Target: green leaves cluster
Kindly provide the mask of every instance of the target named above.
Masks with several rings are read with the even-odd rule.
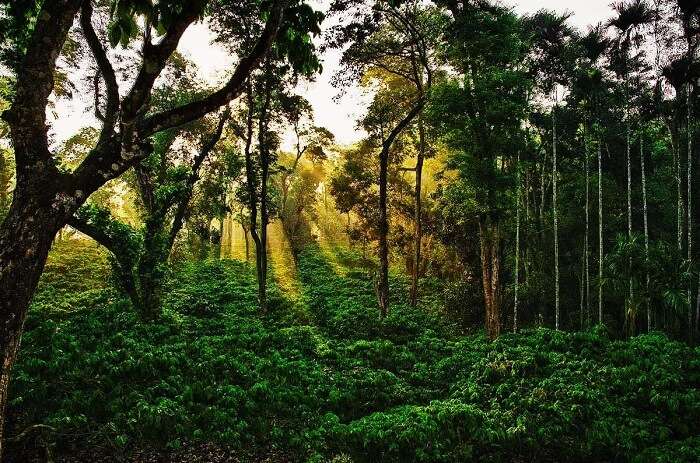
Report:
[[[292,461],[328,461],[334,457],[358,462],[453,461],[694,461],[699,442],[694,424],[700,419],[700,352],[656,333],[622,341],[611,341],[602,328],[575,334],[542,330],[503,336],[491,344],[482,335],[460,336],[428,307],[413,309],[398,300],[407,287],[400,279],[391,281],[397,300],[390,316],[379,322],[370,277],[356,266],[352,255],[338,255],[348,273],[338,274],[319,249],[307,248],[299,257],[299,273],[308,313],[302,321],[276,287],[272,287],[268,315],[258,315],[253,268],[234,261],[187,263],[175,269],[163,298],[164,316],[156,322],[142,323],[99,278],[68,285],[69,291],[62,294],[53,271],[69,282],[101,258],[88,251],[85,263],[62,247],[62,253],[53,255],[30,317],[12,388],[12,435],[25,424],[41,422],[60,428],[60,443],[108,442],[130,449],[156,444],[176,449],[186,441],[216,442],[237,450],[243,459],[274,447]]]

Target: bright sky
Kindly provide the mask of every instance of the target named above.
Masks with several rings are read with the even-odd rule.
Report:
[[[349,88],[339,100],[334,99],[340,91],[331,85],[331,78],[338,69],[340,55],[338,51],[330,51],[323,56],[323,73],[312,82],[300,84],[299,92],[309,100],[314,109],[316,124],[326,127],[334,133],[338,142],[342,144],[348,144],[358,140],[364,134],[356,129],[356,121],[361,115],[369,100],[369,96],[364,94],[359,88]],[[197,24],[187,30],[180,43],[179,50],[197,64],[202,78],[213,83],[222,81],[226,70],[235,65],[235,60],[220,47],[210,43],[211,35],[205,25]],[[568,11],[574,14],[569,23],[582,29],[608,18],[612,15],[610,6],[611,0],[504,0],[504,3],[513,5],[517,12],[523,14],[532,13],[544,8],[561,12]],[[61,101],[56,104],[54,117],[50,115],[56,142],[60,142],[71,136],[81,127],[88,125],[97,125],[97,121],[86,109],[88,101],[79,96],[70,101]],[[318,0],[313,2],[322,9],[328,4],[328,0]]]

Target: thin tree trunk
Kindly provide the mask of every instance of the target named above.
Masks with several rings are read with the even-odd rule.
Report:
[[[700,334],[700,275],[699,273],[698,280],[698,288],[696,300],[695,325],[695,330],[696,336]]]
[[[682,194],[681,165],[680,156],[681,157],[680,138],[675,150],[673,150],[674,156],[676,180],[677,184],[677,247],[679,254],[682,252],[683,236],[683,231],[684,222],[683,218],[684,214],[684,204]]]
[[[480,253],[482,270],[482,282],[484,294],[485,310],[485,320],[487,335],[492,340],[497,338],[500,334],[500,306],[501,302],[500,279],[500,251],[499,247],[500,235],[498,224],[493,223],[491,216],[488,214],[479,220]]]
[[[382,147],[379,156],[380,161],[379,178],[379,219],[378,223],[379,245],[380,271],[376,289],[381,318],[387,317],[389,310],[389,283],[388,279],[389,263],[389,257],[388,234],[389,230],[388,215],[388,172],[389,152],[395,139],[422,110],[425,104],[425,98],[420,98],[404,118],[392,129],[387,138],[383,140]]]
[[[8,400],[8,389],[11,370],[15,362],[19,348],[23,328],[30,302],[45,264],[54,237],[65,221],[63,217],[56,214],[51,204],[53,188],[47,183],[38,183],[44,190],[35,195],[28,195],[19,189],[15,190],[13,201],[6,217],[0,227],[0,311],[3,315],[3,321],[0,325],[0,364],[3,368],[0,372],[0,453],[2,450],[2,444],[5,410]]]
[[[649,260],[649,243],[648,220],[647,198],[645,165],[644,150],[644,133],[642,129],[640,133],[640,161],[642,185],[643,215],[644,234],[645,254],[645,260]],[[649,289],[650,279],[648,267],[646,271],[645,287],[646,297],[645,297],[647,317],[647,332],[650,332],[652,328],[651,311],[649,296]]]
[[[268,196],[267,192],[270,162],[269,155],[269,150],[267,138],[268,134],[268,112],[271,100],[271,90],[269,87],[269,82],[265,82],[265,97],[263,105],[261,109],[258,127],[258,135],[261,169],[260,224],[260,247],[257,257],[258,261],[259,283],[259,294],[260,308],[263,314],[267,311],[267,273],[268,269],[267,260],[267,228],[269,220],[268,200]]]
[[[558,104],[558,97],[555,85],[555,106],[552,112],[553,136],[553,176],[552,180],[553,190],[553,214],[554,236],[555,281],[555,329],[560,330],[560,285],[559,262],[558,222],[557,199],[557,146],[556,117],[556,111]]]
[[[517,154],[516,175],[516,241],[515,264],[514,312],[513,325],[513,331],[517,333],[518,327],[519,290],[519,276],[520,238],[520,198],[521,194],[520,177],[520,150]]]
[[[410,299],[411,305],[415,307],[417,304],[419,279],[421,256],[422,232],[422,201],[421,197],[422,185],[422,174],[425,152],[425,133],[422,116],[420,113],[418,116],[419,142],[419,148],[415,170],[414,216],[414,261],[410,294]]]
[[[580,329],[583,330],[584,328],[584,316],[585,282],[585,263],[582,255],[581,263],[580,284],[580,308],[579,306],[580,314]]]
[[[628,239],[631,243],[632,237],[632,213],[631,190],[631,161],[630,138],[630,132],[629,111],[627,108],[626,113],[626,152],[627,174],[627,217]],[[634,335],[635,327],[633,323],[634,318],[631,313],[634,295],[633,290],[633,281],[630,276],[628,284],[628,298],[627,309],[625,315],[625,321],[629,324],[628,329],[630,335]],[[631,272],[632,263],[631,256],[628,261],[628,271]]]
[[[262,246],[260,236],[258,233],[257,208],[258,201],[255,174],[251,150],[253,131],[253,122],[254,100],[252,90],[252,86],[249,80],[247,87],[247,107],[245,145],[244,152],[245,160],[246,182],[248,193],[248,205],[250,217],[250,233],[254,243],[256,258],[256,275],[258,282],[258,291],[259,303],[261,310],[264,305],[264,292],[260,289],[264,287],[265,281],[261,279],[261,263],[260,254],[262,250]]]
[[[687,257],[691,269],[693,261],[692,248],[693,240],[692,231],[693,226],[692,219],[692,168],[693,162],[692,139],[693,135],[692,118],[692,103],[691,99],[692,85],[688,81],[687,88],[686,102],[687,108],[687,205]],[[688,327],[689,339],[693,339],[693,316],[692,303],[693,283],[691,277],[688,284]]]
[[[598,139],[598,229],[599,251],[598,286],[598,323],[603,323],[602,300],[603,267],[603,211],[602,176],[602,150],[600,136]]]
[[[247,227],[243,226],[244,235],[245,243],[245,254],[246,262],[249,262],[250,258],[250,251],[249,236],[249,232]]]
[[[388,314],[389,307],[388,298],[388,269],[389,265],[388,252],[388,232],[389,228],[387,211],[388,181],[388,166],[389,148],[382,150],[380,154],[379,193],[379,246],[380,268],[379,279],[377,285],[377,294],[380,311],[380,317],[385,318]]]
[[[584,267],[585,297],[586,319],[586,325],[590,326],[591,319],[590,296],[590,269],[589,265],[590,249],[589,240],[590,218],[590,179],[589,156],[586,132],[585,133],[586,127],[584,124],[584,135],[583,139],[584,145],[585,167],[585,189],[586,193],[585,204],[585,224],[584,255]]]

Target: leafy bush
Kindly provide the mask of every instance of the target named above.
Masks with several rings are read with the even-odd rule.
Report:
[[[696,461],[700,444],[696,423],[700,422],[700,351],[655,333],[623,341],[611,340],[602,327],[578,334],[541,330],[505,335],[490,344],[482,333],[464,336],[430,308],[412,308],[397,298],[387,319],[379,321],[372,282],[365,272],[336,273],[317,248],[308,248],[298,256],[301,303],[311,324],[296,316],[299,309],[272,285],[269,314],[258,314],[254,273],[248,265],[232,261],[186,262],[174,268],[164,294],[164,317],[156,322],[143,323],[105,282],[109,266],[103,255],[89,249],[80,257],[61,248],[52,257],[33,307],[12,381],[8,433],[13,436],[29,425],[42,422],[59,430],[53,437],[61,448],[101,446],[114,453],[152,446],[177,448],[187,442],[213,442],[239,451],[241,459],[255,459],[260,452],[280,453],[292,461],[621,461]],[[394,279],[395,294],[402,294],[406,281]]]

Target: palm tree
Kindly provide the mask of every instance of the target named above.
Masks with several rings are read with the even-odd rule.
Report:
[[[517,333],[518,327],[519,283],[519,274],[520,242],[520,228],[521,224],[520,209],[521,192],[520,165],[520,152],[518,149],[516,164],[516,241],[515,264],[515,269],[514,308],[513,331]]]
[[[649,260],[649,243],[648,220],[647,195],[646,182],[646,177],[644,151],[644,133],[642,129],[639,136],[640,152],[640,161],[642,185],[643,215],[644,237],[645,255],[645,259]],[[647,322],[647,332],[650,332],[652,323],[651,318],[651,309],[648,295],[650,279],[648,268],[646,271],[646,277],[645,286],[647,294],[646,300]]]
[[[586,59],[581,68],[579,76],[576,80],[575,85],[580,93],[580,99],[586,119],[583,125],[583,139],[585,162],[585,181],[586,185],[585,214],[584,261],[584,274],[586,306],[588,323],[590,324],[590,275],[589,258],[590,198],[590,171],[587,134],[590,132],[592,121],[597,115],[600,97],[600,91],[603,85],[602,73],[597,66],[598,62],[610,46],[610,40],[606,38],[604,28],[601,23],[590,29],[587,34],[579,38],[579,45],[583,55]],[[600,234],[602,238],[602,210],[601,208],[599,219]],[[599,311],[602,311],[602,292],[599,291]],[[602,249],[601,251],[599,276],[602,280]]]
[[[677,1],[683,28],[683,35],[687,45],[685,74],[686,90],[686,111],[687,121],[686,125],[687,147],[687,258],[691,267],[693,262],[692,247],[693,240],[692,231],[692,172],[693,158],[692,143],[693,135],[692,102],[693,80],[694,76],[692,71],[700,34],[697,29],[696,23],[700,18],[700,5],[697,1],[679,0]],[[689,336],[692,340],[693,331],[692,322],[692,303],[693,283],[691,278],[688,285],[688,310]],[[699,293],[696,312],[700,310],[700,295]],[[696,313],[696,327],[698,322]]]
[[[541,10],[530,19],[530,23],[534,37],[533,46],[539,58],[539,72],[541,73],[547,90],[554,91],[554,106],[552,110],[552,189],[555,277],[555,329],[560,329],[560,271],[559,267],[558,206],[557,198],[558,186],[557,150],[558,144],[556,115],[558,107],[558,85],[565,83],[567,64],[567,52],[569,44],[569,39],[574,35],[573,31],[566,23],[571,14],[559,14],[545,10]]]
[[[614,59],[620,60],[618,72],[624,81],[625,105],[626,158],[627,172],[627,217],[628,239],[632,240],[632,209],[631,190],[630,121],[630,70],[631,64],[630,51],[640,46],[643,38],[643,28],[654,21],[653,13],[644,0],[633,0],[629,2],[621,1],[612,5],[617,15],[609,21],[608,25],[616,30],[617,36],[613,43]],[[630,278],[627,305],[631,304],[634,297],[632,280]]]

